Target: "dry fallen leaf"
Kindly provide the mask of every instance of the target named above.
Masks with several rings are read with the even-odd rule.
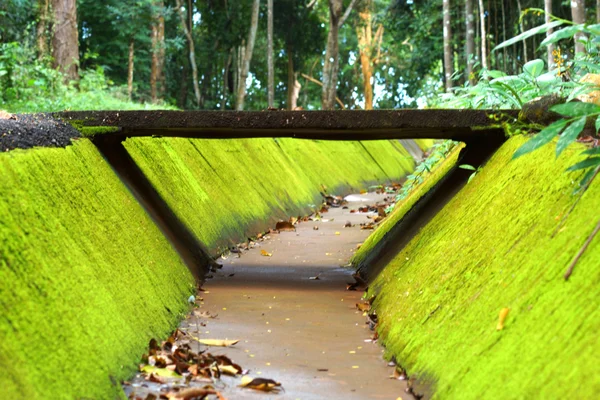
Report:
[[[270,253],[265,250],[261,250],[261,255],[264,256],[268,257],[272,257],[272,253]]]
[[[313,230],[319,230],[319,228],[316,224],[314,227],[313,225]]]
[[[212,389],[198,388],[187,388],[189,389],[184,389],[177,392],[170,392],[166,395],[169,400],[184,400],[199,399],[203,399],[209,395],[217,395],[216,391]]]
[[[367,312],[370,310],[371,306],[367,303],[356,303],[356,307],[359,311],[363,312]]]
[[[335,235],[340,235],[340,233],[341,232],[337,231],[336,230]]]
[[[165,368],[161,368],[155,367],[148,365],[145,366],[141,368],[141,372],[143,372],[149,375],[153,375],[158,377],[173,378],[181,378],[181,375],[180,375],[175,372]]]
[[[509,312],[509,308],[502,308],[499,314],[499,318],[498,323],[496,328],[497,330],[501,330],[504,328],[504,324]]]
[[[266,392],[279,392],[282,388],[281,383],[275,381],[271,379],[261,378],[252,378],[246,375],[242,380],[241,384],[238,386]]]
[[[287,221],[281,221],[277,222],[275,229],[279,231],[295,231],[296,229],[293,224]]]
[[[222,347],[227,347],[232,346],[238,343],[240,341],[238,340],[214,339],[201,339],[190,335],[191,338],[202,344],[207,346]]]

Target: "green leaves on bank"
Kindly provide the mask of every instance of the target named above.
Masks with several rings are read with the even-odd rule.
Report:
[[[563,104],[556,105],[550,108],[550,110],[559,114],[564,117],[545,128],[521,146],[513,155],[514,160],[539,148],[552,141],[558,135],[560,135],[556,145],[556,157],[558,157],[569,145],[575,141],[585,129],[587,121],[595,118],[594,128],[596,134],[600,129],[600,106],[592,103],[578,102],[571,102]],[[580,182],[579,187],[582,188],[588,185],[590,181],[600,167],[600,148],[596,147],[582,152],[581,155],[588,156],[584,160],[573,165],[566,170],[570,172],[589,169]]]

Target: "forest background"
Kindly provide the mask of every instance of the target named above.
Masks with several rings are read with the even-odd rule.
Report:
[[[460,96],[461,90],[472,88],[478,81],[490,79],[488,71],[498,70],[507,75],[518,75],[529,61],[543,59],[548,70],[560,66],[586,50],[584,42],[572,35],[559,43],[540,47],[544,35],[552,35],[552,29],[546,29],[495,51],[494,47],[530,29],[550,22],[549,14],[578,24],[600,22],[600,0],[188,0],[1,0],[0,5],[0,108],[14,112],[72,109],[117,109],[152,108],[261,110],[270,107],[281,109],[382,109],[433,106],[450,98],[438,95],[445,92]],[[457,106],[491,106],[484,103],[456,103]],[[545,8],[548,14],[536,10],[525,11],[532,7]],[[499,101],[498,106],[519,106]]]

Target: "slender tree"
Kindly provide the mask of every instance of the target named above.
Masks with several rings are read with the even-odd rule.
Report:
[[[521,17],[523,9],[522,10],[521,1],[517,0],[517,4],[519,15],[519,25],[521,32],[525,31],[524,27],[523,20]],[[523,58],[525,63],[529,62],[528,61],[528,52],[527,43],[526,39],[523,39],[522,43],[523,47]]]
[[[195,46],[193,36],[193,25],[188,25],[186,21],[186,15],[184,14],[182,0],[176,0],[176,5],[183,30],[188,42],[188,53],[192,74],[193,86],[196,102],[196,106],[200,109],[201,101],[201,97],[198,80],[198,71],[196,63],[196,57]],[[188,0],[188,14],[192,14],[192,2]],[[190,23],[193,23],[190,18]]]
[[[274,75],[273,52],[273,0],[267,0],[268,11],[267,14],[268,25],[267,34],[267,53],[268,75],[268,107],[271,108],[274,106]]]
[[[49,23],[50,1],[48,0],[37,0],[38,14],[38,21],[36,29],[36,38],[38,53],[38,60],[48,55],[48,38],[47,31]]]
[[[362,75],[363,79],[364,109],[368,110],[373,109],[373,78],[375,66],[380,56],[381,42],[383,38],[384,28],[382,24],[379,23],[373,35],[373,23],[372,19],[373,9],[373,0],[363,0],[358,13],[359,17],[356,30],[359,48],[359,52]]]
[[[327,110],[333,109],[336,98],[336,91],[339,66],[339,31],[348,17],[354,6],[357,0],[352,0],[343,13],[343,0],[328,0],[329,10],[329,29],[323,71],[322,75],[323,79],[322,98],[322,109]]]
[[[52,8],[54,20],[52,42],[52,54],[54,61],[54,66],[58,68],[65,76],[65,80],[77,80],[79,77],[78,71],[79,67],[79,48],[77,22],[77,15],[76,0],[52,0]]]
[[[240,72],[239,74],[236,101],[236,110],[243,110],[246,93],[246,80],[249,73],[249,69],[253,51],[258,25],[258,20],[260,4],[260,0],[254,0],[252,8],[251,22],[246,45],[243,54],[240,54],[239,60],[240,64],[239,65]]]
[[[128,55],[128,72],[127,77],[128,98],[131,102],[132,99],[133,89],[134,65],[134,54],[135,42],[133,37],[131,37],[129,42]]]
[[[481,63],[483,68],[489,68],[487,54],[487,38],[485,20],[485,11],[484,7],[483,0],[479,0],[479,11],[481,42]]]
[[[554,45],[547,45],[547,60],[548,70],[551,70],[554,66],[554,56],[553,58]],[[551,23],[552,7],[552,0],[544,0],[545,10],[545,23]],[[547,31],[546,36],[550,36],[553,32],[552,28]]]
[[[599,23],[600,23],[600,0],[596,0],[596,22]]]
[[[473,9],[473,0],[465,0],[465,12],[466,34],[466,48],[467,70],[467,78],[471,84],[475,84],[474,68],[474,64],[476,56],[475,47],[475,31]]]
[[[452,87],[453,63],[452,35],[451,26],[451,9],[450,0],[443,0],[443,42],[444,64],[444,69],[445,87],[447,92],[450,92]]]
[[[163,0],[154,0],[153,5],[153,14],[151,26],[151,50],[152,54],[151,61],[151,72],[150,76],[151,98],[153,102],[157,102],[159,98],[159,94],[163,92],[164,74],[164,60],[165,56],[164,41],[164,4]]]
[[[571,7],[572,21],[576,24],[581,24],[585,23],[585,0],[571,0]],[[586,36],[581,33],[577,33],[574,38],[575,40],[575,54],[585,53],[585,45],[578,40]]]

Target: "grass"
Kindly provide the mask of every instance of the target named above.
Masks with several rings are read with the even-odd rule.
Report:
[[[432,171],[421,184],[417,185],[408,196],[396,204],[392,212],[363,243],[351,260],[352,265],[357,268],[361,267],[368,255],[372,252],[379,241],[383,239],[388,232],[396,225],[417,202],[423,196],[455,165],[459,155],[460,150],[464,147],[464,144],[460,144],[453,149],[447,158],[437,164]]]
[[[398,149],[390,141],[348,142],[314,141],[291,139],[254,139],[212,140],[173,138],[130,138],[123,144],[166,201],[196,236],[215,252],[224,247],[268,227],[280,218],[286,219],[291,215],[309,211],[322,201],[319,191],[325,189],[331,192],[358,190],[374,182],[398,179],[411,171],[415,164],[404,149]]]
[[[599,363],[600,301],[598,286],[600,279],[600,240],[596,238],[579,261],[569,281],[562,279],[568,264],[597,224],[600,213],[600,181],[594,181],[562,228],[553,236],[561,218],[575,200],[571,194],[579,177],[578,173],[564,173],[566,168],[579,160],[580,146],[572,146],[556,161],[552,144],[527,156],[511,161],[512,154],[527,138],[521,136],[510,139],[481,171],[395,258],[378,277],[370,290],[378,295],[374,304],[380,319],[379,332],[390,356],[394,355],[412,376],[432,386],[438,399],[555,398],[595,398],[600,391]],[[506,307],[510,309],[504,330],[495,330],[500,310]]]
[[[84,139],[66,148],[38,148],[25,151],[17,150],[0,154],[0,317],[0,358],[2,397],[36,399],[115,398],[123,395],[118,382],[132,374],[150,338],[164,336],[178,321],[187,309],[186,299],[194,289],[193,278],[167,241],[111,170],[91,143]]]

